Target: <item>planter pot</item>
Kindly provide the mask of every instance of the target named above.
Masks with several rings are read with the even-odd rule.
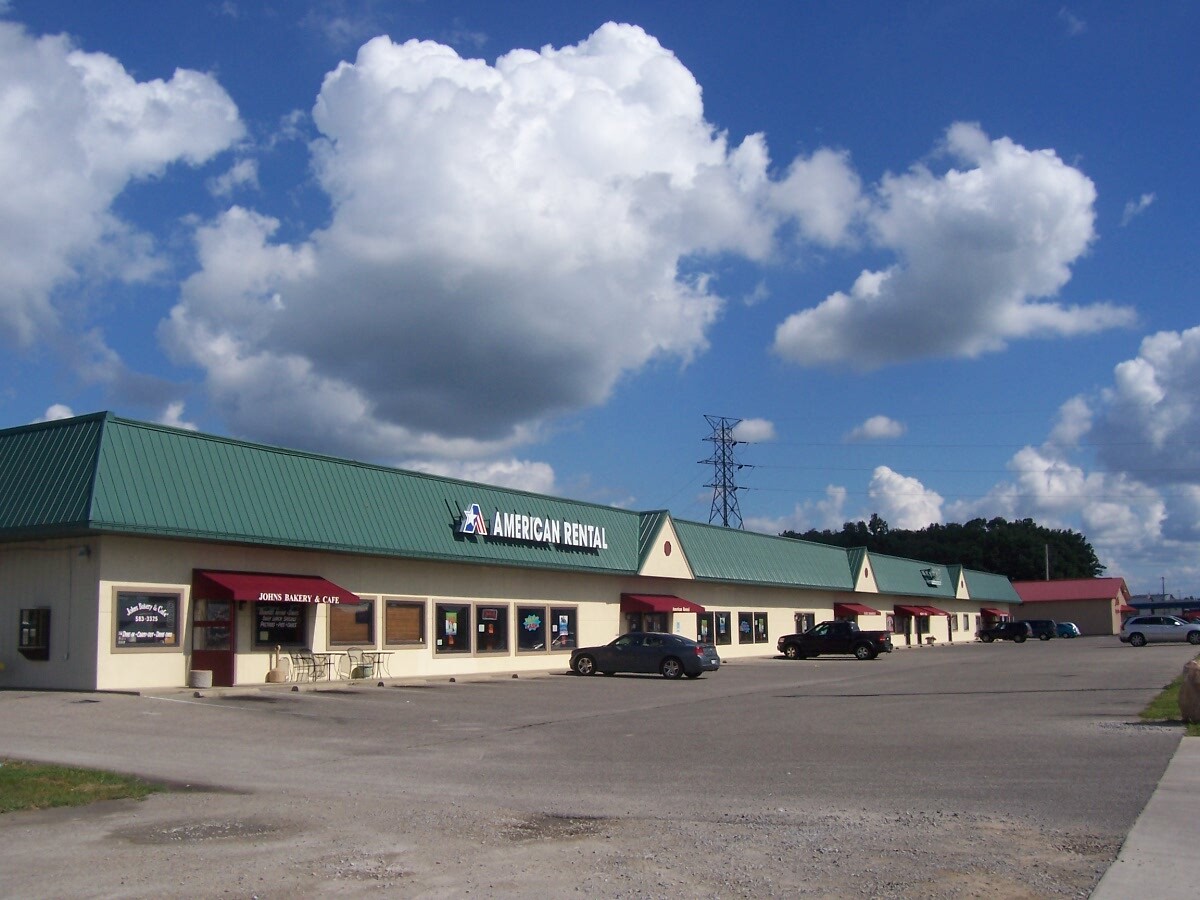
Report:
[[[192,688],[211,688],[213,681],[213,674],[211,670],[189,670],[188,686]]]

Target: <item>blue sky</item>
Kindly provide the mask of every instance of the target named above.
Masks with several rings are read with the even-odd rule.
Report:
[[[739,419],[738,507],[748,529],[831,528],[878,513],[895,528],[1000,516],[1081,531],[1132,591],[1200,595],[1200,333],[1196,297],[1197,5],[1188,3],[891,2],[718,4],[433,2],[0,0],[0,426],[101,410],[225,435],[707,521],[712,501],[708,415]]]

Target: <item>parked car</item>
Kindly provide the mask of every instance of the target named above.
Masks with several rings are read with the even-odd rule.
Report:
[[[701,644],[681,635],[653,632],[632,632],[620,636],[607,645],[573,649],[570,659],[570,667],[576,674],[589,676],[599,672],[603,674],[625,673],[660,674],[667,679],[677,679],[685,675],[689,678],[696,678],[705,673],[719,670],[721,660],[714,647],[708,644]]]
[[[1165,615],[1134,616],[1124,622],[1119,637],[1121,642],[1140,647],[1151,641],[1186,641],[1192,644],[1200,644],[1200,623],[1188,622],[1175,616]]]
[[[997,640],[1011,640],[1017,643],[1022,643],[1032,636],[1032,630],[1026,621],[1002,621],[981,629],[978,633],[979,639],[986,644]]]
[[[890,632],[878,630],[866,631],[860,629],[856,623],[842,620],[824,622],[802,633],[781,636],[777,641],[777,648],[787,659],[801,659],[829,654],[852,654],[859,660],[873,660],[881,653],[891,652],[893,648]]]
[[[1057,636],[1057,623],[1053,620],[1048,620],[1035,619],[1031,620],[1021,620],[1030,626],[1032,636],[1044,641],[1052,639]]]
[[[1077,625],[1070,622],[1059,622],[1056,626],[1056,631],[1057,637],[1064,638],[1072,638],[1079,637],[1081,633]]]

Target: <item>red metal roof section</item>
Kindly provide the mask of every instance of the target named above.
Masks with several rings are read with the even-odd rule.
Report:
[[[1111,578],[1071,579],[1044,581],[1015,581],[1011,583],[1023,602],[1028,603],[1059,601],[1128,599],[1129,593],[1124,578],[1118,577]]]
[[[697,603],[672,595],[651,595],[622,593],[621,598],[621,612],[658,612],[662,613],[677,612],[705,613],[705,608]]]
[[[328,603],[335,604],[345,603],[354,604],[361,602],[358,596],[321,577],[284,574],[195,570],[193,582],[193,592],[206,599],[215,599],[260,602]]]

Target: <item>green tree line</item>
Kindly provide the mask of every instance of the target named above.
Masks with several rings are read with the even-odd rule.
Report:
[[[877,513],[868,521],[846,522],[840,531],[810,529],[806,532],[784,531],[784,537],[849,548],[865,548],[871,552],[946,565],[960,564],[970,569],[1003,575],[1015,581],[1044,579],[1047,573],[1047,561],[1050,579],[1099,577],[1105,570],[1092,547],[1083,535],[1071,530],[1044,528],[1028,518],[1011,522],[999,517],[990,520],[974,519],[964,523],[932,524],[920,530],[891,529]]]

